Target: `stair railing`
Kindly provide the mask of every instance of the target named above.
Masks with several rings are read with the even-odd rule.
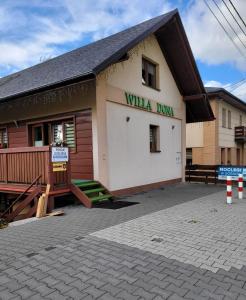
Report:
[[[4,218],[5,215],[10,212],[10,210],[22,197],[24,195],[36,184],[37,186],[38,181],[42,176],[43,175],[38,175],[40,176],[37,176],[27,188],[22,192],[10,206],[1,214],[0,219]]]

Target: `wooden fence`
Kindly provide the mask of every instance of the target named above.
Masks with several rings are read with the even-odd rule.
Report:
[[[195,164],[197,165],[187,165],[186,168],[185,177],[186,181],[191,182],[203,182],[207,184],[209,183],[213,183],[215,184],[219,182],[221,182],[222,184],[223,181],[218,180],[218,175],[217,168],[218,170],[218,165],[201,165]]]

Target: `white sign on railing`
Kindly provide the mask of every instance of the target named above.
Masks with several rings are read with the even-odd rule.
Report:
[[[54,162],[68,162],[69,158],[69,152],[67,147],[52,147],[52,154],[51,161]]]

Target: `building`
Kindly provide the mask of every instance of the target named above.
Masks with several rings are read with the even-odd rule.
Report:
[[[48,174],[52,171],[47,170],[47,157],[37,163],[39,151],[44,151],[52,143],[66,143],[70,149],[71,179],[100,181],[108,190],[118,195],[161,186],[166,183],[179,182],[184,179],[185,157],[185,123],[212,120],[213,115],[192,53],[178,11],[174,11],[152,19],[116,34],[4,78],[0,79],[0,143],[4,149],[0,151],[0,162],[4,162],[6,155],[10,156],[8,161],[0,167],[0,191],[13,191],[13,183],[29,184],[41,171],[43,184],[47,183]],[[62,193],[69,192],[70,184],[67,189],[63,189]],[[53,196],[60,193],[54,189]],[[61,180],[56,176],[55,183]],[[33,154],[36,158],[31,160]]]
[[[187,153],[187,162],[190,164],[217,165],[221,164],[226,165],[246,165],[246,151],[245,147],[246,137],[246,133],[245,129],[246,123],[246,103],[236,97],[224,89],[223,88],[207,87],[206,89],[215,118],[215,120],[202,123],[202,122],[187,124],[186,129],[187,141],[186,139]]]

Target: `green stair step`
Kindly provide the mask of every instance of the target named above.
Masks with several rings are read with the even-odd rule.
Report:
[[[90,198],[90,200],[93,202],[91,203],[95,203],[110,200],[108,199],[112,198],[112,195],[110,194],[104,194],[106,195],[102,195]]]
[[[86,195],[94,193],[106,191],[105,190],[104,188],[97,188],[95,189],[87,190],[83,191]]]
[[[86,182],[84,183],[75,183],[76,186],[80,188],[85,188],[93,186],[97,186],[100,184],[97,182]]]

